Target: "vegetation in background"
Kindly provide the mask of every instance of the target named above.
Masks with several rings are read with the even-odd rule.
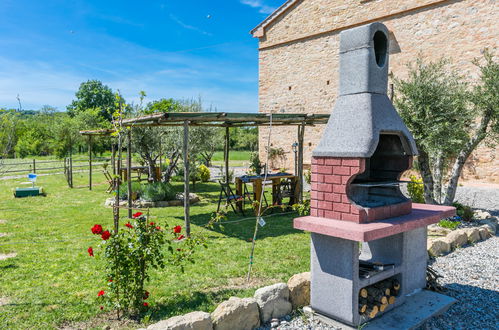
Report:
[[[285,152],[283,148],[277,147],[279,148],[270,147],[268,151],[269,155],[268,154],[269,160],[269,164],[272,169],[278,168],[280,163],[284,162],[286,158]]]
[[[426,203],[450,205],[454,200],[460,174],[467,159],[482,141],[495,145],[499,140],[499,63],[489,51],[484,51],[484,59],[474,61],[480,71],[480,78],[472,85],[465,82],[464,78],[449,69],[448,61],[442,60],[436,63],[424,63],[421,59],[409,67],[409,79],[395,79],[395,104],[406,124],[413,134],[419,151],[418,162],[424,185],[424,196]]]
[[[259,158],[259,154],[258,152],[254,152],[251,154],[250,161],[250,166],[249,166],[251,173],[253,173],[257,175],[261,175],[263,166]]]
[[[112,115],[115,109],[116,98],[111,88],[105,85],[101,81],[95,80],[89,80],[89,81],[81,83],[79,89],[75,94],[76,98],[67,108],[67,110],[70,116],[75,116],[80,113],[86,112],[90,110],[97,110],[100,117],[108,121],[112,121]]]
[[[208,182],[210,179],[210,172],[209,168],[202,164],[198,166],[199,177],[202,183],[203,182]]]
[[[424,197],[424,191],[423,180],[413,175],[410,176],[410,181],[407,185],[407,187],[409,195],[413,202],[418,203],[423,203],[425,202]]]

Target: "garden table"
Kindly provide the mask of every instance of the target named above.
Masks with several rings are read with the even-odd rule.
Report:
[[[134,173],[134,172],[137,173],[137,179],[140,181],[141,174],[144,173],[148,173],[148,166],[132,166],[131,168],[131,172]],[[124,167],[122,168],[121,169],[121,180],[124,181],[122,182],[127,181],[128,173],[128,168]],[[157,167],[155,168],[157,177],[160,177],[159,167]]]
[[[290,204],[294,204],[299,198],[298,194],[299,194],[298,180],[298,176],[288,173],[276,173],[272,174],[267,174],[267,181],[271,181],[272,189],[272,205],[275,205],[278,201],[277,194],[281,180],[282,179],[290,179],[292,183],[293,191],[293,196],[290,201]],[[264,180],[265,179],[264,175],[256,175],[252,176],[248,175],[244,175],[235,178],[236,194],[237,195],[243,196],[243,183],[252,183],[254,200],[260,203],[261,201],[262,192]],[[240,206],[242,202],[238,202],[238,206]]]

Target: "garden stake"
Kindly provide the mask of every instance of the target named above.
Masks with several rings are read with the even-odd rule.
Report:
[[[270,144],[272,129],[272,113],[270,113],[269,128],[269,132],[266,151],[265,171],[264,178],[262,185],[261,195],[260,198],[260,202],[258,206],[258,210],[255,223],[255,228],[253,237],[252,242],[252,246],[249,260],[249,264],[247,278],[247,282],[251,281],[250,280],[251,273],[256,239],[258,230],[259,220],[261,216],[261,209],[262,205],[261,201],[262,201],[264,197],[265,187],[265,183],[267,179],[268,171],[269,154]]]

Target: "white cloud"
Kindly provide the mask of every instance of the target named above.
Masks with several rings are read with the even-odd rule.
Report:
[[[239,0],[242,4],[250,6],[250,7],[258,9],[260,13],[265,14],[270,14],[276,10],[276,8],[271,6],[266,5],[263,0]]]

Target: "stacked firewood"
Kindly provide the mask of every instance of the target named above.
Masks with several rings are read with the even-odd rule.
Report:
[[[359,293],[359,314],[364,315],[370,318],[374,318],[379,312],[384,312],[388,306],[395,303],[400,287],[399,281],[395,279],[388,279],[376,283],[370,286],[361,289]]]

